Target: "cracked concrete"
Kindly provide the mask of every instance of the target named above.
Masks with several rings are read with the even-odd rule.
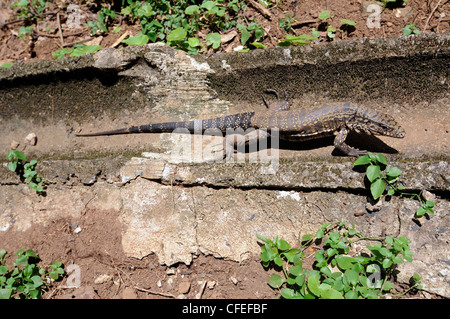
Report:
[[[258,50],[252,53],[193,57],[160,45],[129,48],[125,50],[103,50],[94,55],[19,66],[0,71],[0,133],[0,149],[5,155],[12,140],[24,137],[32,130],[38,137],[38,146],[25,149],[29,159],[38,158],[37,172],[51,181],[44,196],[38,196],[4,167],[0,169],[0,233],[9,230],[23,232],[37,224],[51,224],[52,220],[70,217],[78,220],[87,212],[98,214],[118,213],[123,229],[119,230],[126,255],[138,258],[154,253],[162,264],[190,263],[200,253],[240,262],[259,252],[256,233],[269,237],[280,236],[294,244],[305,234],[314,232],[323,223],[344,219],[369,236],[409,236],[415,262],[401,265],[399,279],[405,283],[414,272],[422,273],[426,290],[450,297],[448,281],[449,201],[450,186],[449,161],[449,35],[424,35],[391,39],[344,41],[316,47]],[[354,134],[348,138],[351,145],[385,153],[389,163],[402,169],[402,183],[411,191],[429,190],[437,195],[436,214],[427,219],[412,220],[419,203],[408,199],[394,197],[383,202],[379,210],[371,211],[367,208],[367,192],[362,173],[352,169],[352,159],[333,156],[332,139],[296,144],[281,144],[276,169],[272,174],[264,173],[262,163],[209,163],[191,158],[185,162],[175,161],[172,155],[179,143],[171,134],[135,135],[81,139],[74,137],[74,131],[94,131],[167,120],[201,118],[263,108],[259,96],[265,88],[285,89],[296,107],[305,107],[347,99],[392,114],[405,128],[407,135],[404,140],[370,137]]]

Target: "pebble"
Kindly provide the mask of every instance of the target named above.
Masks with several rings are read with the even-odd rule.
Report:
[[[94,283],[98,284],[102,284],[110,280],[111,280],[112,276],[111,276],[107,274],[103,274],[99,276],[94,280]]]
[[[183,281],[179,284],[178,288],[178,292],[182,294],[187,294],[189,292],[191,285],[189,281]]]
[[[237,285],[238,281],[235,277],[231,277],[229,278],[231,282],[235,285]]]
[[[165,288],[166,291],[168,292],[172,290],[173,288],[173,279],[171,278],[169,278],[166,283]]]
[[[209,289],[213,289],[215,287],[216,283],[216,281],[209,281],[207,282],[207,286]]]

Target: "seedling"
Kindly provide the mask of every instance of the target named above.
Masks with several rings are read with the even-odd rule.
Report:
[[[36,264],[39,260],[38,255],[32,250],[20,249],[16,254],[17,257],[14,263],[14,267],[11,271],[5,264],[6,252],[3,248],[0,251],[0,299],[19,299],[23,298],[28,299],[37,299],[41,298],[43,292],[50,286],[52,281],[60,279],[65,273],[61,262],[57,261],[51,264],[48,270],[45,268],[41,268]]]
[[[47,5],[49,2],[42,0],[19,0],[12,3],[11,6],[12,9],[16,10],[18,17],[30,22],[42,18],[42,17]]]
[[[91,45],[79,44],[75,44],[73,48],[63,48],[59,50],[52,52],[52,56],[56,57],[59,60],[68,55],[72,56],[72,57],[85,55],[85,54],[89,53],[93,53],[103,48],[99,45]]]
[[[401,197],[407,196],[411,198],[420,201],[422,205],[416,212],[416,217],[420,217],[426,214],[434,214],[433,208],[436,201],[426,200],[421,192],[420,194],[414,193],[409,193],[404,191],[405,187],[401,184],[397,183],[402,172],[398,167],[387,166],[387,162],[385,157],[383,154],[379,153],[375,155],[369,152],[368,154],[360,157],[354,162],[354,166],[366,166],[366,173],[365,175],[370,184],[370,191],[374,200],[377,200],[387,190],[387,195],[390,196],[397,194]]]
[[[409,250],[409,239],[405,237],[395,238],[391,237],[379,238],[371,238],[365,237],[353,228],[348,226],[343,221],[330,224],[324,223],[316,233],[303,235],[300,248],[292,248],[290,244],[277,236],[272,241],[259,234],[256,236],[262,241],[260,257],[265,268],[282,268],[282,276],[274,273],[268,280],[269,286],[280,291],[281,297],[288,299],[314,299],[318,298],[331,299],[358,299],[362,298],[375,299],[387,294],[395,287],[391,281],[392,274],[397,265],[406,261],[411,262],[413,254]],[[370,254],[349,255],[352,244],[359,240],[375,241],[374,245],[365,245]],[[303,266],[308,257],[304,253],[313,243],[317,243],[322,242],[322,247],[314,255],[314,261],[310,270]],[[397,296],[401,296],[413,289],[422,289],[419,274],[414,274],[410,281],[411,287]]]
[[[34,190],[39,194],[42,194],[44,191],[44,184],[43,184],[45,180],[38,176],[38,174],[35,169],[37,162],[36,160],[32,160],[28,163],[26,156],[23,152],[16,150],[10,150],[7,156],[8,162],[7,166],[9,170],[14,172],[19,175],[22,181],[27,181],[30,188]]]
[[[419,34],[421,33],[419,29],[414,25],[416,24],[411,23],[409,24],[407,24],[403,29],[402,27],[403,35]]]

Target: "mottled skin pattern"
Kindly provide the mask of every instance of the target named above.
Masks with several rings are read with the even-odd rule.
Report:
[[[223,133],[227,133],[224,143],[227,157],[231,156],[236,143],[249,143],[254,142],[258,139],[270,136],[271,131],[278,130],[280,138],[285,140],[302,141],[336,135],[334,146],[348,156],[359,156],[367,153],[367,151],[355,149],[345,144],[345,140],[350,130],[370,135],[381,135],[399,138],[405,137],[405,132],[392,117],[386,114],[368,109],[362,106],[345,103],[326,105],[309,109],[301,109],[291,110],[288,101],[278,101],[274,106],[270,106],[263,100],[268,110],[260,112],[246,112],[212,119],[181,122],[172,122],[151,124],[103,132],[84,134],[77,134],[77,136],[94,136],[139,133],[151,133],[172,132],[176,129],[185,129],[179,133],[192,133],[213,134],[219,130]],[[245,138],[235,141],[235,136],[243,134]],[[270,92],[278,95],[275,90]]]

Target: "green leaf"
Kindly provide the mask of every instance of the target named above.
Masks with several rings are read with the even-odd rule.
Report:
[[[149,39],[149,38],[147,35],[143,34],[138,34],[140,35],[133,36],[121,41],[121,42],[131,46],[132,45],[144,45],[148,43]]]
[[[319,240],[320,239],[324,236],[324,231],[322,228],[318,230],[316,234],[316,236]]]
[[[215,1],[207,1],[203,3],[202,3],[201,7],[207,9],[208,11],[212,9],[212,8],[216,6],[216,5]]]
[[[4,63],[0,65],[0,68],[8,68],[12,67],[15,63],[11,62],[4,62]]]
[[[367,155],[362,155],[364,156],[360,156],[354,163],[354,166],[365,165],[372,163],[371,162],[371,160],[369,156]]]
[[[2,275],[8,272],[8,266],[2,266],[4,265],[0,266],[0,275]]]
[[[387,161],[385,157],[382,153],[377,153],[375,157],[379,164],[380,163],[386,165],[387,165]]]
[[[268,279],[268,283],[271,287],[276,289],[281,287],[283,285],[284,281],[284,279],[280,276],[276,274],[274,274]]]
[[[320,288],[319,290],[320,280],[320,273],[317,271],[313,270],[309,272],[308,277],[307,286],[308,288],[311,292],[312,293],[318,297],[320,297],[321,293]]]
[[[185,13],[188,15],[198,14],[200,13],[199,10],[199,6],[197,5],[191,5],[189,6],[185,9]]]
[[[261,43],[257,42],[251,42],[253,43],[248,43],[251,45],[257,48],[260,48],[265,49],[267,46]]]
[[[383,193],[386,187],[384,182],[382,179],[378,179],[373,183],[372,183],[370,187],[371,193],[374,199],[378,199]]]
[[[269,239],[260,234],[256,234],[257,238],[266,243],[270,245],[273,245],[273,242]]]
[[[274,262],[277,266],[282,267],[283,265],[283,260],[280,256],[276,256],[274,259]]]
[[[251,33],[245,28],[243,28],[240,30],[241,34],[241,44],[244,45],[246,44],[250,37]]]
[[[386,170],[386,175],[393,178],[398,177],[402,172],[401,170],[396,167],[388,167]]]
[[[314,235],[312,234],[306,234],[302,236],[301,241],[302,243],[306,243],[310,241],[310,240],[314,238]]]
[[[299,296],[298,295],[293,289],[288,288],[285,288],[281,289],[281,296],[286,299],[293,299]]]
[[[103,48],[99,45],[82,45],[78,46],[75,46],[73,52],[69,55],[75,57],[84,55],[88,53],[93,53]]]
[[[341,23],[347,25],[351,26],[355,26],[356,24],[356,22],[352,20],[342,19],[341,18]]]
[[[282,239],[280,239],[277,241],[277,245],[278,249],[285,251],[285,250],[289,250],[291,248],[289,244],[289,243]]]
[[[22,152],[17,150],[13,150],[12,153],[13,153],[15,158],[17,158],[17,159],[25,162],[27,160],[26,155]]]
[[[14,264],[16,266],[24,267],[28,265],[28,257],[23,255],[22,255],[20,256],[16,259],[16,260]]]
[[[167,37],[167,41],[170,42],[179,41],[186,37],[187,35],[187,31],[182,27],[180,27],[176,29],[170,32],[170,33]]]
[[[0,299],[10,299],[10,298],[12,294],[12,289],[10,288],[0,288]]]
[[[359,275],[357,272],[351,269],[347,269],[344,273],[344,279],[347,283],[353,285],[351,286],[356,286],[358,281]]]
[[[371,165],[367,167],[366,171],[366,175],[369,181],[372,182],[376,179],[380,177],[381,171],[379,166],[377,165]]]
[[[352,257],[344,256],[339,256],[341,257],[337,258],[337,265],[338,265],[340,269],[344,270],[352,268],[353,264],[357,261]]]
[[[322,298],[327,299],[344,299],[344,297],[341,292],[338,291],[330,286],[326,284],[322,284],[319,286],[320,292],[321,290],[320,294]]]
[[[206,38],[206,44],[210,46],[212,46],[213,49],[216,49],[220,47],[221,43],[221,38],[219,33],[209,33]]]
[[[188,37],[188,43],[190,47],[194,48],[200,45],[200,41],[199,39],[194,37],[190,37],[189,39]]]
[[[325,20],[331,17],[331,11],[327,10],[323,10],[325,11],[320,12],[319,16],[317,17],[321,20]]]
[[[17,168],[18,163],[15,161],[11,162],[9,162],[7,166],[9,170],[15,172]]]
[[[294,266],[289,269],[289,274],[296,277],[300,275],[303,271],[302,267],[300,266]]]
[[[383,268],[386,269],[390,268],[392,264],[392,260],[388,258],[385,258],[382,263]]]
[[[355,291],[351,290],[345,293],[345,299],[357,299],[358,297],[358,293]]]

